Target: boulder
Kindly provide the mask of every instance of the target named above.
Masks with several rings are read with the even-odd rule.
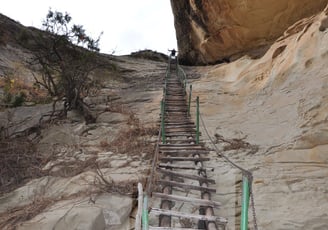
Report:
[[[20,230],[51,230],[74,229],[92,230],[119,229],[127,229],[130,214],[132,209],[132,200],[130,197],[110,194],[103,194],[97,197],[91,197],[81,199],[65,200],[57,203],[44,212],[38,215],[29,221],[22,224],[16,229]]]

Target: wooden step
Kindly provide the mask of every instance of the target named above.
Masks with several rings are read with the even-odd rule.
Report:
[[[159,215],[163,215],[181,218],[193,219],[206,221],[210,221],[222,224],[226,224],[227,223],[227,219],[220,217],[214,216],[210,216],[193,214],[185,213],[171,210],[167,210],[155,208],[152,208],[149,214]]]
[[[206,150],[159,150],[161,154],[162,154],[166,156],[180,156],[178,157],[185,156],[193,156],[197,154],[199,155],[200,154],[209,154],[210,151]]]
[[[194,170],[198,170],[202,169],[205,170],[214,171],[214,168],[207,167],[203,167],[201,168],[196,165],[192,166],[183,166],[174,164],[166,163],[161,163],[157,165],[162,168],[172,168],[179,169]]]
[[[184,151],[193,150],[207,150],[207,149],[201,146],[192,146],[188,147],[180,146],[182,147],[174,146],[170,146],[172,147],[166,146],[168,147],[160,146],[160,149],[161,151],[166,150],[186,150]]]
[[[152,195],[152,197],[154,197],[172,201],[181,201],[187,203],[191,203],[194,205],[203,206],[207,206],[215,208],[222,206],[222,204],[221,203],[209,200],[200,199],[191,197],[182,196],[172,195],[160,193],[153,192]]]
[[[179,128],[178,126],[178,128],[170,127],[165,127],[165,131],[169,133],[169,132],[173,133],[171,132],[191,132],[196,133],[196,129],[192,128],[184,127]]]
[[[200,158],[190,157],[160,157],[160,159],[158,160],[165,161],[196,161],[194,162],[209,161],[210,159],[211,158],[198,157]]]
[[[203,148],[204,146],[204,144],[159,144],[160,147],[196,147]]]
[[[170,227],[160,227],[148,226],[148,229],[151,230],[203,230],[205,229],[191,228],[186,228]]]
[[[190,121],[178,122],[180,121],[175,121],[167,122],[166,120],[165,125],[195,125],[194,122]]]
[[[169,144],[185,143],[186,145],[186,143],[191,144],[196,143],[196,140],[192,139],[183,139],[185,140],[177,139],[170,139],[166,138],[166,143]]]
[[[187,179],[196,180],[200,182],[205,182],[213,184],[215,184],[215,180],[207,178],[201,176],[188,174],[182,173],[173,172],[172,170],[168,170],[160,168],[157,169],[158,172],[166,175],[170,175],[174,177],[186,178]]]
[[[161,180],[157,180],[158,183],[162,185],[172,186],[182,188],[186,190],[193,190],[205,192],[211,192],[216,193],[216,189],[214,188],[204,187],[196,185],[192,185],[178,182],[172,181]]]

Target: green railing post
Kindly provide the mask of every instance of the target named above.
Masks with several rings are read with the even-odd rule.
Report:
[[[200,117],[199,108],[199,98],[197,95],[196,104],[196,144],[199,144],[199,115]]]
[[[166,142],[165,129],[164,125],[165,127],[165,121],[164,117],[165,113],[165,104],[163,99],[161,102],[161,128],[162,134],[161,132],[162,138],[162,143],[165,144]]]
[[[248,230],[248,215],[249,197],[249,181],[246,175],[243,175],[242,190],[242,205],[241,220],[240,229],[243,230]]]
[[[148,230],[149,226],[148,213],[148,198],[147,193],[144,197],[143,205],[142,218],[142,230]]]
[[[187,80],[185,79],[184,79],[184,91],[186,95]]]
[[[188,114],[190,117],[190,111],[191,101],[192,89],[192,85],[190,85],[189,99],[188,102]]]

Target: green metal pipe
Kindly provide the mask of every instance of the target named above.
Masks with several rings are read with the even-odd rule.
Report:
[[[188,114],[190,117],[190,111],[191,101],[192,89],[192,85],[190,85],[189,99],[188,102]]]
[[[196,144],[199,144],[199,115],[200,117],[199,108],[199,98],[197,95],[196,104]]]
[[[161,127],[162,135],[161,133],[162,137],[162,143],[165,144],[166,142],[165,129],[164,124],[165,126],[165,121],[164,117],[165,113],[165,104],[163,99],[161,102]]]
[[[187,81],[188,80],[184,79],[184,93],[186,94]]]
[[[248,230],[248,216],[249,198],[249,182],[247,176],[243,175],[242,194],[242,205],[241,220],[240,229],[243,230]]]
[[[144,196],[143,206],[142,217],[142,230],[148,230],[149,226],[148,211],[148,198],[147,194],[145,195]]]

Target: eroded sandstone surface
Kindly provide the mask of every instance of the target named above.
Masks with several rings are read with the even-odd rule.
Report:
[[[185,0],[177,1],[171,0],[172,7],[175,20],[175,25],[179,51],[179,57],[183,62],[191,64],[199,64],[214,63],[221,60],[235,59],[234,58],[248,52],[255,56],[260,55],[263,51],[254,52],[254,49],[262,47],[264,50],[291,25],[302,18],[310,16],[324,9],[328,0],[319,0],[315,1],[307,0],[287,0],[283,1],[269,0],[217,0],[213,1],[205,0]]]
[[[327,26],[323,29],[328,14],[327,7],[324,12],[315,17],[306,18],[290,27],[285,34],[274,43],[262,58],[254,60],[246,56],[232,63],[206,67],[199,67],[198,71],[202,76],[199,80],[193,81],[193,93],[200,96],[202,116],[210,135],[222,153],[244,168],[253,172],[254,178],[253,186],[257,220],[260,229],[328,229],[327,207],[328,197],[328,154],[328,132],[327,127],[328,121],[327,98],[328,82],[327,68],[328,56],[328,33]],[[219,214],[229,219],[228,229],[239,229],[241,172],[220,157],[210,163],[216,169],[211,175],[217,180],[218,188],[216,199],[224,204]],[[202,129],[203,137],[211,147],[210,140],[206,136],[206,130]],[[250,209],[250,218],[252,227],[252,213]],[[213,152],[213,157],[218,156]]]

